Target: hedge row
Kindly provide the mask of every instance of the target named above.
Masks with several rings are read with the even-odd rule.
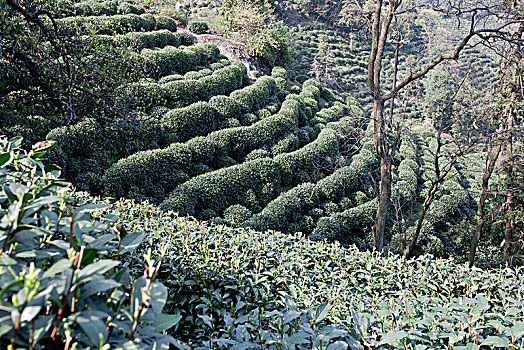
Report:
[[[249,156],[253,150],[258,151],[262,147],[268,148],[283,136],[295,132],[306,107],[294,95],[290,95],[283,103],[278,114],[263,119],[248,127],[228,128],[212,132],[206,137],[197,137],[183,144],[174,144],[165,149],[143,152],[121,160],[107,171],[104,178],[107,194],[116,197],[148,198],[155,200],[161,200],[180,183],[200,173],[210,171],[224,165],[233,165],[247,155],[246,159],[250,161]],[[240,105],[234,100],[225,96],[214,96],[209,103],[223,119],[239,117]],[[189,149],[191,153],[191,159],[185,159],[185,151],[179,154],[181,149]],[[262,156],[253,158],[263,158],[270,155],[265,149]]]
[[[223,144],[220,146],[211,139],[197,136],[206,135],[220,128],[228,119],[241,117],[242,106],[229,96],[214,96],[207,102],[198,102],[187,107],[170,111],[159,118],[162,131],[171,142],[182,142],[190,140],[184,144],[174,143],[165,149],[160,149],[134,154],[127,158],[121,159],[107,171],[104,178],[105,190],[107,194],[116,197],[122,197],[147,198],[155,200],[162,199],[180,183],[197,174],[210,171],[209,165],[219,166],[228,164],[224,151],[220,147],[227,147]],[[275,93],[276,86],[273,78],[268,79],[260,78],[254,84],[242,89],[256,95],[260,101],[270,101],[271,95]],[[191,156],[189,160],[185,158],[185,149],[190,149]],[[179,171],[185,172],[184,176],[180,175]],[[176,168],[171,164],[180,164]],[[219,139],[218,133],[213,136]],[[237,138],[230,142],[237,142]]]
[[[366,149],[361,149],[360,153],[352,157],[351,164],[338,169],[332,174],[320,180],[315,184],[307,183],[296,187],[284,193],[268,204],[260,213],[255,215],[244,225],[258,230],[263,231],[270,229],[286,232],[298,232],[311,233],[315,221],[325,214],[321,207],[326,203],[337,203],[350,196],[353,192],[365,190],[369,185],[369,174],[376,165],[376,157]]]
[[[227,95],[236,90],[240,89],[249,83],[249,78],[245,67],[241,62],[236,62],[231,65],[211,73],[210,75],[204,75],[199,79],[182,79],[161,83],[157,83],[149,81],[144,81],[125,85],[120,88],[120,93],[126,101],[128,105],[132,105],[136,108],[147,108],[155,106],[164,106],[171,109],[184,107],[199,101],[207,101],[212,97],[218,95]]]
[[[209,25],[204,21],[192,21],[188,23],[187,29],[190,31],[196,34],[204,34],[209,33]]]
[[[135,14],[140,15],[144,13],[145,11],[144,7],[128,2],[120,2],[112,0],[108,1],[101,1],[91,0],[74,4],[72,11],[73,10],[74,15],[79,16],[101,16],[103,15],[110,16],[118,14]]]
[[[168,30],[155,30],[157,31],[143,32],[133,32],[117,35],[105,35],[89,36],[84,39],[87,41],[92,41],[93,44],[104,43],[107,45],[119,45],[134,48],[138,50],[146,49],[161,48],[168,46],[172,46],[176,47],[181,46],[190,46],[194,44],[194,36],[186,32],[172,32]]]
[[[206,217],[221,216],[229,206],[239,204],[251,210],[258,210],[263,207],[278,195],[281,190],[281,186],[295,185],[306,180],[306,177],[310,177],[315,169],[315,162],[332,157],[338,152],[338,137],[332,129],[325,128],[315,141],[294,152],[278,156],[273,159],[267,158],[257,159],[195,177],[177,187],[162,204],[163,208],[171,209],[178,212],[182,215],[189,215],[199,217]]]
[[[239,90],[234,91],[229,98],[219,97],[212,98],[209,103],[205,102],[198,102],[187,107],[169,111],[159,120],[166,133],[176,142],[183,142],[188,140],[193,137],[205,135],[220,128],[229,116],[238,115],[243,112],[242,105],[232,95],[242,95],[247,99],[257,99],[246,112],[250,112],[263,106],[270,101],[276,90],[274,79],[267,77],[262,77],[253,84]]]
[[[143,150],[157,148],[170,141],[165,139],[160,125],[152,122],[146,117],[135,122],[123,121],[115,121],[102,125],[93,119],[87,119],[74,125],[61,127],[51,130],[45,138],[58,141],[59,145],[52,153],[52,160],[58,164],[64,169],[63,174],[68,180],[73,180],[78,188],[82,190],[87,190],[93,193],[100,193],[100,187],[103,171],[119,159]]]
[[[179,74],[174,74],[165,76],[158,80],[158,84],[164,84],[173,81],[184,80],[182,79],[191,80],[196,80],[201,78],[205,76],[213,74],[214,70],[215,72],[232,64],[227,58],[223,58],[216,62],[209,65],[209,68],[205,68],[193,71],[189,71],[183,75]]]
[[[214,44],[202,44],[202,45],[179,48],[171,46],[167,46],[161,49],[154,49],[156,50],[146,49],[142,50],[141,55],[146,62],[154,69],[153,77],[157,78],[167,76],[173,74],[184,74],[194,69],[199,66],[204,66],[218,61],[224,57],[220,55],[218,47]]]
[[[84,17],[80,16],[69,17],[55,20],[62,31],[70,35],[85,34],[89,33],[94,34],[104,34],[108,35],[123,34],[131,32],[150,31],[165,29],[174,32],[178,31],[176,23],[172,18],[164,16],[155,16],[148,14],[139,15],[131,14],[125,15],[101,16],[88,16]]]
[[[322,338],[323,349],[353,349],[374,348],[373,344],[381,344],[378,349],[446,349],[511,348],[512,340],[519,346],[522,339],[522,332],[514,332],[520,327],[523,315],[522,298],[524,291],[524,268],[502,268],[493,270],[471,269],[450,259],[437,259],[428,255],[406,260],[401,259],[395,254],[377,254],[359,251],[354,245],[346,248],[337,243],[313,242],[299,234],[288,235],[275,232],[262,232],[211,225],[175,216],[152,207],[127,201],[116,203],[116,209],[121,212],[130,232],[146,232],[155,257],[161,254],[157,242],[171,242],[159,275],[170,291],[167,308],[181,313],[182,321],[172,335],[179,339],[191,341],[191,345],[209,346],[210,340],[229,336],[228,340],[239,334],[238,342],[223,342],[223,349],[232,344],[241,349],[242,330],[248,329],[258,337],[253,341],[260,349],[258,334],[268,340],[268,333],[293,326],[298,313],[290,314],[288,319],[274,314],[268,305],[279,295],[292,295],[297,305],[314,308],[328,300],[333,306],[327,318],[330,322],[347,327],[347,332],[353,336],[349,342],[328,343],[336,332],[330,327],[318,327],[332,333]],[[290,321],[283,328],[266,323],[259,324],[259,318],[252,314],[248,317],[249,310],[262,308],[267,318]],[[253,325],[236,322],[239,317],[250,319]],[[235,311],[231,318],[223,315],[225,309]],[[206,326],[211,314],[214,328]],[[318,343],[307,348],[321,348]]]

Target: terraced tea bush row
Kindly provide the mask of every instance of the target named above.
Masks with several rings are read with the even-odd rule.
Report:
[[[205,76],[210,75],[215,71],[219,70],[228,66],[232,64],[227,58],[223,58],[216,62],[212,63],[208,66],[209,68],[196,67],[199,70],[190,71],[183,75],[179,74],[174,74],[165,76],[159,79],[158,82],[160,84],[164,84],[173,81],[181,80],[185,79],[190,80],[199,79]],[[199,69],[198,68],[203,68]]]
[[[81,35],[89,33],[94,34],[104,34],[108,35],[123,34],[131,32],[150,31],[165,29],[174,32],[178,31],[176,23],[172,18],[164,16],[156,16],[149,14],[136,15],[134,14],[128,14],[126,15],[100,16],[85,16],[87,17],[78,16],[63,18],[55,20],[61,31],[69,35]]]
[[[306,107],[300,96],[290,95],[282,104],[278,114],[266,117],[250,126],[243,127],[227,128],[210,133],[207,137],[198,137],[183,144],[173,144],[165,149],[142,152],[121,160],[110,168],[105,176],[106,193],[114,197],[127,197],[140,198],[139,194],[155,200],[161,200],[179,184],[198,174],[206,172],[240,162],[249,153],[262,147],[268,148],[283,136],[295,131],[307,122],[306,115]],[[223,118],[239,118],[241,106],[234,100],[225,96],[214,96],[209,103]],[[259,79],[256,84],[264,81],[264,79]],[[267,150],[264,156],[270,156]]]
[[[146,109],[157,106],[163,106],[171,109],[184,107],[199,101],[207,101],[212,97],[218,95],[228,95],[232,92],[241,88],[249,84],[249,79],[245,66],[239,61],[214,72],[208,71],[212,74],[204,75],[198,79],[184,79],[174,80],[162,83],[158,83],[147,81],[137,83],[129,84],[120,88],[120,93],[126,101],[126,104],[134,107],[134,109]],[[190,76],[196,77],[199,72],[190,71],[186,74],[194,73]]]
[[[155,30],[157,31],[141,32],[133,32],[117,35],[103,35],[89,36],[85,38],[85,41],[95,44],[101,43],[115,45],[120,45],[132,48],[137,50],[159,48],[163,48],[167,46],[179,47],[180,46],[190,46],[194,44],[195,38],[190,33],[184,32],[174,32],[167,30]]]
[[[81,16],[101,16],[103,15],[110,16],[118,14],[133,14],[140,15],[145,13],[145,7],[135,4],[131,2],[123,1],[113,1],[115,0],[103,1],[90,0],[88,1],[84,1],[74,4],[72,11],[72,15]]]
[[[220,169],[206,174],[200,175],[178,186],[163,203],[163,207],[178,212],[182,215],[189,215],[199,217],[203,215],[208,217],[219,216],[231,205],[240,204],[251,210],[262,208],[279,194],[282,186],[295,186],[304,181],[304,176],[312,174],[315,169],[314,165],[329,158],[334,159],[339,150],[338,137],[333,129],[325,128],[315,141],[294,152],[279,155],[273,159],[267,158],[257,159],[227,168]]]
[[[102,175],[104,171],[119,160],[140,151],[165,147],[175,142],[184,142],[196,136],[206,135],[211,132],[227,126],[225,122],[231,113],[237,113],[237,117],[241,116],[242,106],[233,99],[225,96],[221,98],[213,98],[208,102],[198,102],[187,107],[172,110],[160,109],[155,115],[137,114],[136,121],[114,121],[102,124],[90,119],[76,125],[60,127],[53,130],[47,135],[47,139],[58,140],[60,145],[53,153],[54,159],[65,171],[66,178],[73,180],[83,189],[88,189],[94,193],[99,193]],[[276,92],[276,85],[273,78],[268,77],[258,79],[255,83],[235,92],[246,95],[253,94],[252,100],[256,101],[252,108],[263,107],[265,103],[269,103]]]
[[[145,49],[141,51],[141,56],[154,70],[153,78],[158,78],[174,74],[184,74],[194,69],[199,66],[205,66],[214,63],[223,58],[218,48],[215,44],[211,44],[207,43],[202,45],[185,47],[182,48],[178,47],[167,46],[161,49]]]
[[[274,80],[269,77],[262,77],[253,84],[242,89],[236,90],[231,94],[229,99],[218,98],[211,99],[209,103],[203,102],[198,102],[185,108],[173,109],[162,116],[159,121],[166,132],[174,142],[184,142],[195,136],[202,136],[207,134],[222,127],[224,121],[234,113],[250,112],[260,108],[269,103],[272,97],[276,92],[276,86]],[[250,102],[242,105],[243,101]]]
[[[323,207],[328,203],[338,203],[346,201],[352,193],[361,190],[366,190],[369,185],[368,175],[377,164],[375,156],[366,149],[361,149],[360,153],[352,157],[350,165],[337,169],[333,174],[329,175],[315,183],[306,183],[286,191],[266,206],[261,212],[245,223],[245,227],[251,227],[256,230],[264,231],[269,229],[291,233],[295,232],[312,233],[316,221],[325,214]],[[330,239],[340,238],[337,236]]]

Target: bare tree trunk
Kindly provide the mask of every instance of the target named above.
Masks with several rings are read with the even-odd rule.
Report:
[[[391,160],[387,151],[385,148],[387,135],[385,131],[384,108],[384,101],[378,98],[374,103],[374,140],[380,167],[380,189],[378,195],[378,208],[376,214],[375,223],[373,231],[373,240],[375,249],[380,252],[382,251],[384,242],[383,241],[391,195]]]
[[[442,146],[441,137],[442,130],[438,130],[437,135],[437,147],[434,158],[435,175],[436,177],[432,184],[424,201],[422,211],[417,222],[417,225],[411,242],[403,252],[403,258],[405,259],[409,258],[413,251],[420,235],[424,219],[432,204],[438,191],[440,185],[445,179],[459,158],[460,154],[456,154],[452,161],[441,170],[440,163],[440,154]]]
[[[485,203],[487,199],[489,192],[489,182],[493,172],[502,147],[502,143],[500,141],[495,147],[492,152],[488,152],[488,158],[482,179],[482,188],[480,198],[478,203],[476,216],[477,218],[475,234],[473,235],[470,248],[469,259],[469,265],[470,269],[473,266],[476,252],[481,236],[485,222],[484,211]]]
[[[387,157],[381,159],[380,168],[381,177],[379,198],[378,203],[378,209],[376,214],[375,225],[373,233],[373,239],[376,251],[382,251],[384,242],[383,241],[387,217],[391,196],[391,160]]]
[[[510,263],[511,257],[511,245],[514,229],[513,206],[513,171],[514,167],[513,150],[513,136],[512,132],[513,126],[513,110],[511,109],[508,115],[508,136],[506,146],[506,200],[507,212],[505,216],[505,235],[503,245],[503,261],[506,263]]]

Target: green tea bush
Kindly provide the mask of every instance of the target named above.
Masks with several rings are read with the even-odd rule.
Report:
[[[88,16],[84,17],[78,16],[59,19],[55,20],[61,31],[69,35],[93,33],[94,34],[105,34],[109,35],[122,34],[133,32],[148,31],[166,29],[176,33],[176,22],[168,17],[160,16],[155,17],[150,15],[143,15],[128,14],[124,15],[98,16]]]
[[[210,209],[221,215],[225,209],[234,204],[248,205],[246,195],[249,190],[254,192],[260,204],[264,205],[270,198],[274,196],[280,184],[280,170],[278,166],[272,159],[258,159],[198,176],[178,186],[161,205],[165,208],[171,209],[183,215],[198,216],[204,209]]]
[[[139,50],[146,49],[163,48],[167,46],[179,47],[180,46],[188,46],[193,45],[194,41],[192,36],[187,37],[187,33],[181,32],[174,33],[168,30],[156,30],[158,31],[144,32],[132,32],[121,35],[107,36],[109,35],[102,35],[87,37],[87,40],[94,40],[95,42],[99,40],[108,40],[116,44],[131,47]]]
[[[225,210],[223,215],[225,219],[231,223],[235,227],[239,226],[251,217],[252,213],[249,209],[241,205],[236,204],[229,207]]]
[[[216,111],[224,120],[230,118],[238,118],[241,114],[242,107],[237,101],[232,98],[225,96],[220,95],[218,96],[213,96],[209,101],[209,103]]]
[[[59,172],[57,168],[43,163],[41,157],[57,144],[53,142],[39,142],[28,152],[19,148],[22,142],[21,136],[10,140],[0,139],[0,271],[0,318],[1,322],[0,345],[7,349],[58,348],[101,348],[114,347],[145,349],[158,348],[167,349],[178,342],[163,332],[179,323],[181,315],[167,315],[162,312],[168,297],[167,287],[156,281],[163,257],[151,257],[151,250],[143,255],[142,266],[122,264],[122,260],[136,249],[144,238],[144,232],[128,233],[121,223],[114,225],[119,213],[112,211],[108,212],[106,206],[82,202],[72,195],[69,183],[58,181]]]
[[[142,50],[141,55],[144,60],[150,65],[155,77],[161,77],[176,73],[183,74],[195,69],[195,67],[209,64],[217,61],[220,53],[218,47],[213,44],[204,44],[197,46],[192,46],[181,48],[167,46],[161,49],[152,50],[148,49]]]
[[[242,107],[242,111],[245,113],[251,112],[252,110],[260,108],[267,104],[269,100],[277,91],[277,87],[274,79],[270,77],[265,76],[258,79],[255,84],[249,86],[241,90],[235,91],[229,96],[239,102]]]
[[[300,234],[285,234],[215,226],[176,216],[153,207],[120,201],[116,205],[122,213],[131,233],[135,230],[151,232],[151,245],[165,237],[172,238],[160,275],[172,293],[166,308],[181,314],[182,320],[171,332],[176,338],[209,345],[212,338],[218,348],[242,344],[245,349],[261,348],[261,342],[272,341],[273,323],[282,320],[282,329],[292,329],[298,320],[300,332],[293,337],[282,337],[275,344],[290,344],[301,341],[318,342],[323,338],[323,346],[330,346],[327,341],[337,341],[340,348],[360,349],[369,348],[394,349],[417,348],[511,348],[513,343],[517,348],[524,336],[522,322],[523,268],[507,268],[492,270],[471,269],[450,259],[439,259],[425,255],[406,261],[393,254],[379,255],[360,251],[352,246],[345,248],[338,243],[313,242]],[[324,337],[309,335],[309,328],[305,326],[302,312],[284,314],[309,307],[331,326],[310,324],[311,328],[324,333]],[[333,306],[326,309],[326,300]],[[310,342],[305,348],[315,348]],[[263,314],[252,312],[264,309]]]
[[[139,120],[135,122],[121,121],[116,120],[105,124],[101,124],[94,120],[89,118],[81,122],[70,126],[59,127],[50,131],[46,138],[50,140],[59,141],[59,146],[49,154],[51,159],[62,167],[66,178],[72,180],[81,190],[88,190],[94,193],[100,193],[100,183],[93,183],[93,186],[77,181],[77,177],[90,173],[101,175],[113,163],[120,159],[131,155],[139,151],[161,147],[174,142],[162,129],[161,125],[149,119]]]
[[[175,20],[169,17],[165,16],[156,16],[155,19],[155,30],[165,29],[174,32],[178,31],[177,30],[177,25]]]
[[[329,129],[325,129],[320,134],[316,140],[300,149],[293,152],[279,155],[274,159],[280,166],[282,170],[282,184],[285,186],[294,186],[302,182],[301,178],[304,173],[311,176],[314,171],[316,166],[324,166],[329,167],[334,161],[334,157],[338,152],[339,147],[338,138],[335,132]]]
[[[104,177],[105,193],[114,197],[131,196],[135,198],[147,198],[156,202],[165,198],[166,194],[174,189],[176,185],[189,179],[189,176],[198,173],[193,167],[197,167],[199,163],[203,163],[214,168],[219,166],[219,157],[233,155],[237,160],[248,152],[289,132],[294,129],[293,120],[280,116],[274,119],[268,118],[249,128],[231,128],[215,131],[229,118],[237,116],[241,107],[234,99],[224,96],[215,96],[208,102],[198,102],[187,107],[169,111],[158,118],[160,130],[150,140],[161,140],[164,146],[166,140],[181,142],[189,140],[186,146],[174,144],[165,149],[161,149],[138,153],[127,158],[121,159],[108,170]],[[179,159],[177,151],[180,147],[189,147],[193,155],[190,159],[183,157]],[[98,133],[91,135],[96,139],[83,145],[83,149],[88,150],[93,149],[99,140]],[[199,138],[188,140],[193,137],[208,134],[208,139]],[[254,83],[262,85],[267,84],[267,80],[262,80]],[[250,85],[242,90],[253,91]],[[269,93],[271,89],[262,89]],[[199,173],[208,172],[209,168]],[[81,153],[82,158],[88,154]],[[167,166],[159,166],[164,162]],[[204,117],[208,120],[203,123]],[[164,169],[160,173],[159,168]]]
[[[310,215],[312,210],[319,209],[322,203],[340,201],[354,192],[369,186],[369,173],[373,170],[374,161],[373,157],[367,156],[368,150],[361,150],[360,154],[354,156],[350,165],[336,170],[333,174],[327,176],[319,181],[315,184],[303,184],[293,188],[283,193],[278,197],[270,202],[260,213],[254,215],[252,219],[245,226],[263,231],[269,229],[293,233],[294,223],[302,221],[306,216]],[[311,231],[301,231],[308,235]],[[319,216],[314,220],[319,220]],[[323,210],[320,215],[324,214]],[[317,238],[321,236],[316,235]]]
[[[103,16],[101,15],[111,16],[117,14],[118,10],[117,1],[92,1],[84,1],[73,5],[73,10],[75,15],[82,16]],[[119,12],[122,14],[126,14],[133,13],[135,12]]]
[[[203,69],[196,71],[191,71],[184,74],[184,79],[189,80],[197,80],[204,77],[210,75],[214,72],[210,69],[205,68],[207,69]]]
[[[166,133],[170,134],[173,140],[184,141],[196,136],[205,135],[212,131],[217,129],[220,121],[217,117],[215,110],[207,103],[203,102],[198,102],[186,107],[172,110],[164,115],[160,121]]]
[[[207,22],[203,21],[190,21],[187,26],[187,29],[192,32],[196,34],[205,34],[209,33],[209,26]]]
[[[187,164],[189,164],[193,154],[191,148],[182,144],[176,143],[165,149],[145,151],[136,153],[118,162],[105,172],[104,179],[105,193],[117,198],[123,197],[152,199],[163,198],[179,184],[189,180]]]
[[[136,109],[142,109],[147,110],[154,106],[165,106],[169,108],[181,108],[200,101],[207,101],[212,97],[218,95],[225,95],[241,88],[249,81],[244,65],[240,64],[233,64],[213,72],[208,69],[203,69],[199,71],[191,71],[185,74],[184,79],[176,75],[170,75],[161,79],[158,83],[149,81],[127,84],[119,88],[119,92],[125,101],[127,106],[131,106]]]
[[[286,69],[285,69],[282,67],[281,67],[275,66],[277,67],[273,67],[271,74],[271,75],[274,79],[281,78],[285,80],[288,78]]]
[[[121,2],[118,4],[117,13],[120,14],[135,14],[140,15],[144,13],[145,9],[141,6],[127,2]]]

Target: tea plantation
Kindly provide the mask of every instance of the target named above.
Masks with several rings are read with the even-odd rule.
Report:
[[[275,1],[275,15],[290,25],[289,40],[295,44],[295,58],[286,66],[266,66],[266,74],[255,72],[247,62],[226,58],[225,46],[204,42],[225,24],[214,21],[221,5],[213,1],[170,3],[165,1],[105,0],[36,2],[28,6],[13,0],[0,0],[4,30],[0,63],[0,195],[0,347],[8,349],[457,349],[524,348],[524,273],[518,249],[513,266],[503,264],[499,244],[502,229],[495,209],[501,200],[498,193],[490,200],[493,229],[478,251],[474,268],[465,265],[484,183],[487,149],[475,136],[461,131],[481,128],[468,101],[484,101],[488,89],[497,84],[497,65],[485,52],[472,46],[455,68],[457,91],[466,86],[461,123],[450,122],[444,133],[433,121],[444,95],[441,75],[431,76],[401,94],[391,106],[392,122],[402,121],[392,158],[392,192],[383,253],[373,251],[373,229],[378,206],[380,164],[374,141],[373,100],[366,85],[370,44],[366,37],[350,36],[324,20],[314,24],[301,1]],[[401,50],[405,56],[416,55],[427,43],[419,35]],[[313,78],[321,49],[330,57],[327,74]],[[410,237],[420,231],[411,259],[401,259],[406,237]],[[428,61],[426,57],[416,64],[403,57],[398,65],[402,75]],[[427,197],[433,199],[423,221],[417,222]],[[503,173],[495,172],[491,181],[500,187],[505,183]],[[390,46],[384,54],[390,62],[395,54]],[[522,220],[514,204],[517,227]],[[41,34],[23,39],[26,32]],[[515,139],[516,154],[522,140]],[[389,76],[384,85],[394,84]]]

